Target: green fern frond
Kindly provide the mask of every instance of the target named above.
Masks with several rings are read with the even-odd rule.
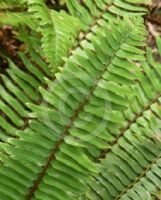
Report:
[[[69,56],[72,55],[72,51],[73,52],[81,47],[83,43],[84,43],[92,38],[101,27],[105,26],[109,23],[115,23],[117,22],[116,18],[119,16],[123,17],[127,15],[127,16],[131,16],[142,15],[148,12],[145,8],[139,5],[134,1],[120,1],[108,0],[102,1],[104,0],[95,1],[91,0],[85,1],[67,0],[66,2],[69,10],[72,15],[76,17],[80,20],[80,27],[81,27],[79,35],[76,41],[76,45],[72,47],[71,51],[69,55]],[[120,9],[120,7],[123,11],[116,14],[114,12],[110,11],[111,8],[118,9],[116,8]],[[125,10],[121,7],[126,7],[129,9]],[[142,2],[137,2],[139,3],[144,3],[144,1],[142,0]],[[121,6],[122,4],[123,2],[123,6]]]
[[[0,15],[0,24],[3,25],[9,24],[10,25],[14,27],[14,26],[25,25],[32,29],[36,29],[36,25],[31,19],[30,15],[25,12],[16,13],[12,12],[1,12]]]
[[[138,73],[138,85],[133,86],[136,96],[132,101],[130,108],[124,112],[124,125],[121,130],[115,131],[116,136],[112,140],[110,136],[108,145],[110,145],[110,149],[107,149],[100,154],[97,161],[100,160],[100,175],[96,177],[95,176],[93,181],[89,187],[91,188],[83,199],[94,199],[98,200],[101,199],[105,200],[107,199],[111,200],[142,199],[148,199],[147,193],[152,194],[161,190],[161,117],[161,88],[160,84],[161,78],[161,64],[154,60],[151,50],[148,48],[147,57],[148,63],[144,62],[142,65],[142,71],[145,73]],[[157,38],[159,47],[161,39]]]
[[[99,1],[91,0],[82,1],[72,0],[66,0],[68,8],[72,15],[77,17],[81,20],[82,24],[82,28],[85,30],[89,30],[89,26],[90,27],[90,31],[95,31],[96,27],[105,25],[104,24],[104,23],[110,20],[115,19],[119,16],[137,16],[144,15],[148,12],[146,8],[140,6],[139,3],[145,3],[145,1],[143,0],[136,1],[134,0],[97,0]]]
[[[0,182],[4,183],[0,189],[3,198],[10,200],[17,198],[17,200],[28,199],[61,199],[72,200],[80,198],[88,189],[87,184],[91,183],[91,175],[96,175],[98,171],[94,160],[95,156],[92,151],[95,148],[98,153],[106,148],[109,137],[106,131],[113,132],[118,128],[123,126],[123,116],[121,111],[127,109],[131,94],[130,86],[136,78],[139,68],[135,65],[133,61],[144,61],[144,52],[137,47],[140,43],[144,43],[145,37],[143,22],[141,18],[131,19],[126,19],[122,22],[120,19],[118,25],[112,24],[104,28],[94,37],[88,43],[87,41],[82,44],[82,49],[78,49],[70,58],[66,60],[66,64],[56,76],[55,82],[47,80],[49,91],[41,89],[44,102],[41,106],[28,104],[33,111],[30,117],[35,118],[30,121],[30,127],[27,127],[25,131],[17,131],[16,135],[19,139],[8,139],[9,145],[1,144],[1,149],[8,154],[9,158],[4,155],[0,160],[4,163],[0,167],[0,173],[2,178]],[[15,177],[21,177],[17,184],[15,184]],[[28,173],[22,173],[21,169]],[[75,183],[75,185],[71,185],[71,181]],[[9,186],[9,192],[6,191]],[[132,69],[137,71],[130,71]],[[100,125],[97,129],[98,123]]]
[[[34,51],[30,49],[30,60],[24,53],[20,53],[20,57],[24,64],[23,68],[19,68],[9,59],[9,67],[4,74],[1,74],[1,78],[0,93],[1,97],[0,104],[0,109],[1,113],[0,120],[1,121],[0,126],[0,138],[1,142],[6,142],[9,137],[15,137],[16,130],[20,129],[24,129],[27,123],[28,119],[28,115],[30,111],[25,104],[28,102],[33,103],[37,103],[41,98],[40,92],[38,90],[39,87],[45,84],[44,77],[45,76],[50,78],[50,74],[47,65],[41,59]]]
[[[50,65],[49,67],[55,70],[55,69],[63,63],[63,59],[62,58],[68,55],[68,53],[69,49],[73,46],[75,42],[75,38],[78,34],[79,29],[78,22],[75,18],[71,16],[64,12],[59,13],[53,10],[48,9],[45,4],[42,0],[37,0],[39,1],[34,0],[36,1],[28,1],[29,7],[29,12],[33,13],[34,18],[39,20],[39,28],[41,32],[42,36],[42,48],[44,51],[46,57]]]

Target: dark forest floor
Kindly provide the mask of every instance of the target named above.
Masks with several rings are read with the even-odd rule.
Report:
[[[146,16],[145,21],[145,23],[147,27],[148,32],[148,36],[147,45],[151,47],[152,48],[154,53],[158,52],[157,51],[155,38],[158,36],[161,36],[161,0],[153,0],[153,3],[150,7],[150,12],[148,16]]]

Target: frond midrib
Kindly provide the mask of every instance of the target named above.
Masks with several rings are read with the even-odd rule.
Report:
[[[118,200],[132,188],[133,188],[134,185],[140,182],[142,178],[146,176],[146,173],[150,171],[153,165],[155,165],[160,158],[161,158],[161,153],[158,157],[157,155],[157,158],[153,160],[154,161],[150,163],[142,172],[138,177],[136,177],[134,181],[128,186],[116,197],[115,198],[114,200]]]
[[[122,138],[126,132],[127,131],[128,131],[133,124],[137,121],[137,119],[143,116],[145,111],[151,110],[150,106],[151,108],[151,104],[152,105],[155,103],[159,102],[159,98],[161,97],[161,93],[160,93],[150,101],[149,104],[142,108],[142,111],[140,113],[136,113],[134,118],[130,121],[127,123],[126,127],[125,127],[120,131],[118,135],[115,139],[116,140],[112,141],[110,145],[111,145],[111,148],[107,150],[102,151],[102,152],[96,159],[97,162],[101,161],[101,159],[105,158],[112,150],[113,146],[117,144],[120,138]]]

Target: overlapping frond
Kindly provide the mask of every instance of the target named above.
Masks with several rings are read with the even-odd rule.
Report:
[[[115,131],[116,136],[113,140],[109,141],[110,148],[102,152],[98,158],[101,161],[99,165],[100,167],[100,175],[94,178],[93,182],[89,187],[91,188],[87,194],[83,199],[89,199],[104,200],[109,199],[114,200],[147,199],[154,193],[161,190],[161,88],[160,84],[161,78],[161,64],[155,61],[153,57],[150,49],[148,49],[147,56],[148,64],[146,61],[142,65],[142,72],[138,74],[138,84],[132,87],[136,95],[129,109],[124,112],[124,119],[125,123],[121,130]],[[158,46],[160,46],[161,39],[158,38]]]
[[[77,17],[81,20],[82,24],[82,28],[87,31],[90,26],[91,31],[95,32],[96,27],[101,26],[103,26],[105,22],[111,20],[111,19],[115,19],[119,16],[137,16],[144,15],[147,13],[147,9],[138,4],[145,3],[145,1],[143,0],[136,1],[134,0],[90,0],[83,1],[71,0],[66,0],[68,8],[72,15]],[[146,1],[146,3],[150,3],[152,1]]]
[[[36,25],[31,18],[31,17],[28,13],[24,12],[17,13],[11,12],[1,12],[0,15],[0,25],[7,25],[5,24],[9,25],[8,24],[14,27],[16,26],[16,27],[20,25],[24,25],[27,26],[32,29],[36,29],[37,28]]]
[[[29,10],[33,15],[33,19],[38,19],[39,27],[40,32],[41,30],[42,38],[42,48],[49,63],[49,67],[55,70],[59,66],[63,63],[63,57],[67,56],[68,54],[69,49],[74,45],[76,36],[78,35],[79,27],[78,20],[64,12],[65,11],[58,12],[48,9],[43,0],[28,0]]]
[[[94,157],[107,147],[107,142],[115,137],[115,130],[122,127],[124,122],[124,118],[121,111],[127,109],[131,96],[131,91],[130,86],[136,78],[136,74],[140,72],[140,68],[135,65],[133,61],[144,61],[144,52],[138,48],[144,41],[146,35],[144,29],[143,20],[139,18],[133,19],[125,19],[125,21],[119,21],[119,25],[111,24],[107,27],[105,27],[94,37],[89,42],[85,41],[82,45],[82,49],[77,49],[70,58],[66,60],[65,67],[57,74],[55,82],[47,80],[49,90],[40,89],[45,102],[39,106],[29,104],[28,106],[34,111],[29,117],[37,118],[30,121],[30,126],[24,131],[17,131],[16,135],[19,139],[9,139],[10,145],[1,144],[1,149],[7,153],[10,158],[4,155],[0,160],[5,164],[0,167],[0,171],[1,177],[0,181],[3,185],[0,190],[3,199],[13,200],[16,196],[16,200],[28,199],[43,200],[44,198],[49,200],[57,199],[61,200],[64,199],[68,200],[77,199],[85,193],[91,180],[91,175],[95,174],[99,171],[96,167]],[[114,134],[109,137],[109,132]],[[94,148],[97,151],[93,152]]]
[[[4,72],[6,73],[1,74],[0,97],[0,114],[1,112],[0,121],[1,121],[0,126],[0,138],[1,142],[7,142],[9,137],[15,137],[15,133],[17,129],[23,130],[27,124],[29,112],[32,112],[26,107],[26,102],[35,103],[39,102],[41,98],[41,94],[38,90],[39,87],[45,84],[44,76],[50,77],[50,73],[47,65],[34,51],[30,49],[30,59],[24,53],[20,53],[21,60],[25,65],[21,68],[17,67],[10,59],[9,62],[9,68]]]

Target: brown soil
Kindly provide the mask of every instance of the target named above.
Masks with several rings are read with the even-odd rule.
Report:
[[[16,64],[20,64],[21,61],[20,60],[17,53],[18,51],[22,50],[23,46],[23,44],[18,40],[16,38],[17,33],[13,30],[11,26],[5,25],[0,30],[0,72],[3,73],[8,66],[8,64],[5,58],[5,56],[11,58]]]
[[[145,17],[145,23],[148,31],[148,35],[147,46],[151,47],[153,51],[155,58],[160,62],[161,62],[161,58],[158,52],[156,41],[156,37],[159,36],[161,36],[161,1],[159,0],[153,0],[153,2],[149,9],[150,11],[149,15]]]

